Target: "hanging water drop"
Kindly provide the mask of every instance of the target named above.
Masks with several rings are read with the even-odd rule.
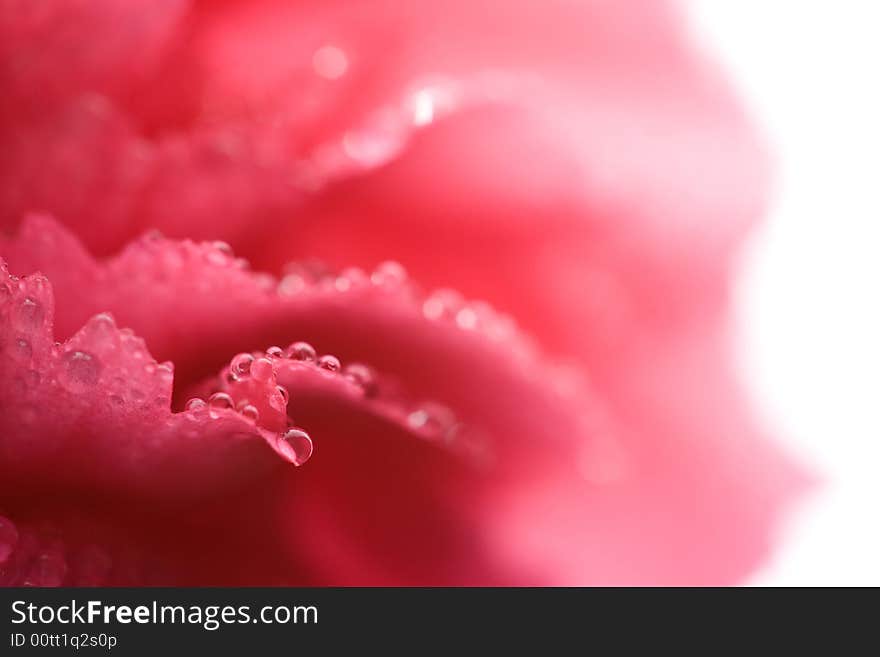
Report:
[[[291,428],[278,438],[277,443],[278,452],[285,458],[296,466],[300,466],[307,462],[312,455],[313,451],[313,444],[311,439],[305,431],[297,428]]]

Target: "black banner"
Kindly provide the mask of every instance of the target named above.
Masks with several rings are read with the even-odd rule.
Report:
[[[612,641],[619,648],[631,643],[679,646],[711,633],[705,648],[780,627],[783,620],[775,611],[795,602],[789,592],[775,591],[758,605],[756,590],[570,589],[474,589],[258,588],[46,589],[16,588],[0,590],[2,629],[0,655],[27,653],[117,655],[219,651],[221,655],[258,649],[260,655],[308,651],[324,655],[353,649],[398,647],[417,655],[443,646],[449,649],[472,647],[475,638],[493,647],[530,645],[565,653],[583,653]],[[799,617],[800,633],[808,622],[807,615]]]

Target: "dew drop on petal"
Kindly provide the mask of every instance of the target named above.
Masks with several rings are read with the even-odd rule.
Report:
[[[96,340],[103,340],[108,339],[116,327],[113,317],[108,313],[101,313],[91,318],[88,324],[88,328],[94,335]]]
[[[82,392],[96,385],[98,381],[101,365],[97,358],[89,353],[77,350],[66,352],[62,358],[63,364],[63,369],[59,378],[62,385],[71,392]]]
[[[211,246],[216,250],[228,256],[233,256],[233,250],[231,246],[227,243],[223,241],[218,241],[211,242]]]
[[[423,303],[423,313],[427,319],[436,319],[452,317],[458,312],[463,302],[462,298],[456,291],[441,289],[430,295]]]
[[[407,420],[410,427],[430,437],[435,438],[447,437],[456,425],[456,420],[454,414],[447,408],[434,404],[429,404],[410,413]]]
[[[249,374],[254,358],[251,354],[245,353],[240,353],[231,360],[230,371],[234,378],[244,378]]]
[[[456,318],[456,324],[461,328],[467,330],[472,330],[476,328],[478,323],[478,317],[474,309],[466,307],[458,311]]]
[[[15,318],[16,326],[23,332],[30,332],[35,330],[42,326],[45,314],[43,307],[39,302],[31,297],[26,297],[19,304]]]
[[[18,532],[12,521],[0,515],[0,564],[4,563],[15,549],[19,538]]]
[[[301,342],[295,342],[288,347],[286,351],[287,357],[293,360],[308,362],[312,362],[316,360],[317,354],[315,349],[308,343],[299,341]]]
[[[313,452],[313,444],[311,439],[305,431],[297,428],[291,428],[279,437],[277,441],[277,449],[281,455],[296,466],[302,465],[309,460]]]
[[[303,277],[297,274],[287,274],[280,281],[277,289],[278,293],[283,296],[291,296],[305,289],[306,283]]]
[[[208,405],[212,411],[230,409],[234,407],[233,399],[226,393],[219,392],[211,395],[208,400]]]
[[[258,358],[251,363],[250,370],[250,374],[255,381],[262,382],[268,382],[274,375],[274,364],[269,358]]]
[[[284,401],[285,405],[289,403],[290,396],[288,390],[283,386],[277,386],[277,390],[281,395]]]
[[[324,355],[319,358],[317,363],[320,368],[330,372],[336,372],[340,370],[341,366],[340,361],[335,356],[329,355]]]
[[[247,419],[253,422],[257,422],[259,418],[259,412],[257,408],[253,405],[247,404],[240,410],[240,414]]]
[[[371,275],[371,280],[375,285],[389,287],[396,287],[401,285],[407,281],[407,273],[401,264],[394,261],[387,261],[380,264]]]
[[[272,358],[283,358],[284,352],[280,347],[276,346],[270,346],[266,351],[266,355]]]
[[[188,400],[185,405],[185,410],[192,412],[201,410],[207,408],[207,403],[201,398],[196,397]]]
[[[347,379],[362,389],[365,394],[369,395],[375,392],[375,378],[370,368],[364,365],[355,363],[346,366],[344,370],[344,374]]]

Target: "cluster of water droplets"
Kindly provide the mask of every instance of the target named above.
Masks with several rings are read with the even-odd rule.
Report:
[[[425,319],[448,325],[486,338],[493,342],[503,344],[512,357],[522,359],[534,358],[539,352],[532,339],[520,330],[514,318],[510,315],[497,310],[488,302],[479,300],[469,300],[455,290],[442,288],[425,294],[409,276],[405,268],[397,261],[384,261],[370,273],[354,266],[335,272],[318,262],[288,263],[277,287],[277,294],[283,298],[322,293],[348,293],[378,291],[394,295],[407,304],[414,304]]]
[[[315,446],[306,430],[290,425],[290,414],[288,408],[290,397],[288,390],[277,381],[279,367],[286,362],[305,364],[333,376],[342,369],[339,360],[331,355],[319,356],[314,348],[306,342],[294,342],[285,349],[273,345],[262,352],[241,353],[235,356],[221,373],[219,383],[222,389],[209,395],[206,399],[195,397],[188,400],[185,407],[189,413],[205,413],[215,419],[229,412],[236,412],[250,422],[272,429],[282,420],[284,425],[275,433],[274,448],[284,458],[297,466],[303,465],[311,458]],[[367,375],[359,379],[366,389],[370,385]],[[356,368],[355,373],[364,374]]]
[[[240,289],[237,285],[228,286],[230,273],[248,276],[250,284],[242,287],[241,292],[253,294],[254,284],[259,290],[284,303],[306,298],[334,295],[368,296],[372,294],[381,294],[391,301],[398,300],[405,306],[411,306],[426,319],[446,324],[502,344],[512,357],[528,359],[535,356],[538,351],[531,338],[521,331],[512,316],[497,310],[485,301],[466,299],[456,291],[442,288],[426,293],[413,281],[400,263],[392,260],[381,262],[371,272],[354,266],[337,271],[318,260],[291,262],[283,267],[280,279],[268,273],[251,271],[247,260],[236,256],[228,243],[218,241],[197,243],[186,240],[179,242],[165,241],[160,248],[152,248],[163,239],[154,233],[143,237],[141,243],[155,257],[164,257],[169,267],[181,267],[194,258],[210,265],[207,271],[200,271],[197,277],[207,288],[224,287],[235,291]],[[155,270],[155,265],[138,268],[144,270]]]

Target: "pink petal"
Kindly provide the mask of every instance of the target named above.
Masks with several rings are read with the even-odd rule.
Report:
[[[761,439],[742,413],[727,374],[718,368],[717,342],[709,331],[704,339],[669,344],[669,362],[643,357],[622,363],[620,376],[599,390],[547,362],[509,320],[484,304],[467,303],[448,290],[425,295],[396,266],[384,265],[370,275],[355,271],[339,274],[304,265],[278,282],[240,268],[226,247],[146,238],[105,264],[95,264],[58,226],[34,217],[18,240],[0,247],[19,268],[41,267],[59,289],[58,322],[73,322],[98,302],[146,336],[155,352],[175,360],[183,386],[217,371],[232,354],[303,337],[348,363],[356,360],[373,366],[379,390],[370,397],[344,374],[333,374],[334,361],[323,368],[271,357],[256,386],[229,379],[227,370],[195,387],[202,394],[225,390],[235,404],[255,402],[262,423],[276,431],[282,427],[276,385],[284,385],[293,400],[288,414],[314,437],[316,454],[305,467],[258,490],[261,536],[278,536],[279,572],[304,582],[323,583],[725,583],[736,581],[766,554],[769,534],[784,504],[805,481]],[[468,430],[441,452],[432,437],[460,425]],[[63,290],[80,291],[79,304],[62,304]],[[633,372],[643,377],[644,385],[633,384]]]

